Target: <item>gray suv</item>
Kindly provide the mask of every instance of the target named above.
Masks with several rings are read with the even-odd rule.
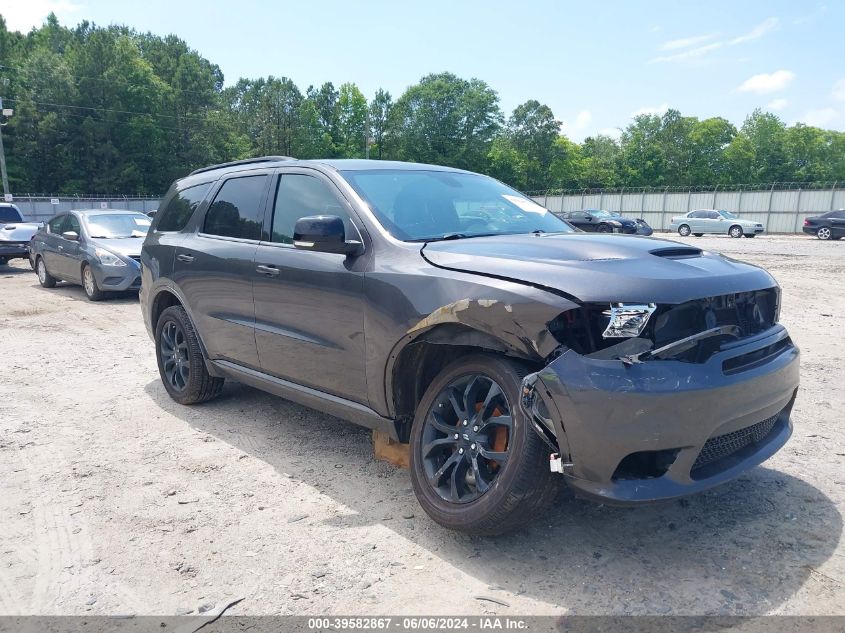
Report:
[[[762,269],[679,243],[643,237],[579,232],[530,199],[489,177],[446,167],[379,161],[341,160],[309,161],[268,157],[200,169],[174,183],[164,199],[142,248],[142,310],[166,392],[180,404],[197,404],[219,395],[225,378],[245,383],[381,432],[408,449],[413,490],[425,511],[441,525],[478,534],[491,534],[517,528],[553,501],[562,478],[578,493],[606,503],[636,503],[675,498],[726,482],[773,455],[791,436],[790,414],[798,387],[798,351],[778,319],[781,297],[777,282]]]

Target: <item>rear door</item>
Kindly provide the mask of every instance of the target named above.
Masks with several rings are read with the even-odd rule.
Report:
[[[363,325],[363,272],[359,270],[361,258],[296,249],[293,245],[293,229],[298,218],[314,215],[336,215],[344,220],[347,239],[361,239],[359,230],[352,218],[354,213],[335,185],[318,171],[301,168],[287,168],[280,171],[273,184],[265,224],[265,240],[258,246],[254,270],[255,334],[262,371],[270,374],[361,403],[368,403],[364,358],[365,343]]]
[[[61,265],[59,258],[59,246],[65,241],[60,237],[67,218],[67,214],[61,214],[48,221],[44,231],[40,235],[41,246],[38,250],[43,259],[48,272],[58,276]]]
[[[196,326],[210,358],[226,360],[257,369],[259,362],[255,342],[253,292],[255,252],[260,239],[266,198],[270,180],[270,170],[254,170],[246,172],[237,172],[221,179],[216,185],[209,204],[203,216],[197,219],[193,232],[188,232],[176,248],[173,278],[184,294]]]

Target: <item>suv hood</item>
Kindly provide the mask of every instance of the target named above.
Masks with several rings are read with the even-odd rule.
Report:
[[[421,255],[434,266],[537,286],[563,295],[582,303],[603,302],[648,302],[673,304],[701,298],[775,287],[777,282],[763,269],[680,243],[666,240],[632,236],[572,233],[555,235],[514,235],[476,238],[428,243],[422,248]]]
[[[41,223],[14,222],[12,223],[0,223],[0,241],[16,241],[14,242],[30,241],[41,225]]]

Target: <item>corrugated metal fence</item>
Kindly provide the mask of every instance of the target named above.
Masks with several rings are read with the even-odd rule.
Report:
[[[656,230],[667,230],[673,215],[680,215],[695,209],[721,209],[739,213],[742,218],[760,222],[772,233],[800,233],[804,217],[845,207],[845,188],[838,188],[835,183],[825,188],[791,186],[785,189],[783,184],[726,190],[715,187],[709,190],[695,189],[690,190],[642,188],[632,189],[535,192],[530,194],[538,203],[555,212],[565,212],[586,209],[605,209],[644,219]]]
[[[129,197],[122,196],[104,197],[67,197],[23,196],[15,196],[12,203],[18,207],[26,220],[35,222],[40,221],[45,221],[57,214],[73,209],[87,209],[96,208],[132,210],[146,212],[158,209],[160,198]]]

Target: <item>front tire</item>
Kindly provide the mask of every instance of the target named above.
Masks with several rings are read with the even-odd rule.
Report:
[[[82,285],[87,298],[91,301],[101,301],[106,295],[98,288],[97,283],[90,265],[86,264],[83,264],[81,275]]]
[[[410,442],[410,470],[413,487],[420,505],[434,521],[445,527],[478,535],[493,535],[513,530],[529,522],[549,505],[558,491],[557,482],[548,467],[548,448],[522,414],[518,405],[522,379],[529,371],[503,356],[477,354],[458,360],[444,369],[430,385],[418,406],[412,428]]]
[[[823,240],[828,240],[832,239],[832,233],[830,228],[826,227],[820,227],[816,233],[818,239]]]
[[[37,257],[36,262],[36,272],[41,286],[45,288],[55,288],[57,280],[47,271],[46,266],[42,257]]]
[[[161,379],[170,397],[180,404],[191,405],[211,400],[219,395],[225,379],[211,376],[207,370],[197,334],[183,306],[170,306],[162,312],[156,324],[155,334],[156,356]]]
[[[600,233],[611,233],[612,231],[611,227],[609,225],[605,224],[600,224],[597,228],[597,232]]]
[[[733,238],[741,238],[743,235],[743,230],[741,226],[737,225],[734,225],[730,227],[728,234]]]
[[[683,224],[678,227],[678,234],[683,237],[687,237],[691,234],[691,230],[689,226],[687,224]]]
[[[698,238],[698,237],[702,237],[703,235],[703,233],[694,233],[693,235]]]

